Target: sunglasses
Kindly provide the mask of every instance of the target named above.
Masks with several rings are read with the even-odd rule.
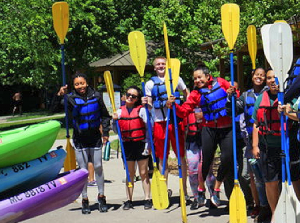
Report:
[[[126,97],[129,97],[127,98],[132,97],[134,99],[135,99],[139,96],[133,94],[127,93],[126,92]]]

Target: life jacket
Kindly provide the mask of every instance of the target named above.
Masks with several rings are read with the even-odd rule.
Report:
[[[201,123],[198,123],[195,116],[195,112],[194,111],[190,113],[184,120],[184,126],[186,126],[187,135],[194,136],[192,135],[197,135],[201,130]]]
[[[153,107],[156,109],[163,109],[165,106],[168,99],[167,91],[166,89],[165,82],[161,82],[161,80],[156,76],[152,77],[151,76],[151,80],[155,83],[154,84],[151,94],[152,94]],[[173,95],[176,97],[175,102],[178,104],[180,104],[180,94],[177,89],[176,89]]]
[[[300,58],[298,58],[295,64],[294,65],[294,66],[287,78],[286,81],[287,82],[285,91],[287,91],[292,85],[295,81],[297,76],[300,74]]]
[[[141,118],[140,119],[139,113],[140,109],[144,106],[140,105],[132,109],[133,110],[129,113],[127,108],[125,107],[127,106],[121,106],[121,115],[119,120],[119,124],[123,141],[137,141],[144,140],[146,132],[145,131],[145,124]]]
[[[204,88],[200,88],[199,91],[201,95],[201,97],[200,106],[204,115],[205,120],[208,121],[216,120],[220,118],[220,117],[227,116],[227,112],[225,107],[227,99],[227,95],[226,91],[222,88],[218,82],[217,78],[214,78],[212,84],[212,89]]]
[[[80,96],[76,94],[73,93],[69,94],[70,99],[73,106],[72,114],[73,118],[72,123],[73,121],[73,128],[77,130],[79,132],[85,131],[91,129],[99,128],[101,120],[100,107],[98,102],[99,100],[100,95],[98,92],[94,92],[92,95],[88,96],[86,100],[85,100]]]
[[[279,136],[281,135],[281,131],[280,116],[277,110],[278,104],[278,97],[271,106],[270,101],[270,99],[267,91],[266,91],[264,92],[263,93],[262,100],[257,111],[257,118],[259,130],[259,134],[262,135],[272,135]]]
[[[244,112],[246,127],[246,129],[249,135],[252,135],[253,127],[254,119],[253,121],[252,115],[254,111],[254,105],[257,97],[253,91],[253,89],[251,89],[247,91],[245,95],[245,103]]]

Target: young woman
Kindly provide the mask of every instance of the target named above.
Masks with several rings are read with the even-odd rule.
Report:
[[[94,91],[87,83],[87,78],[85,74],[77,73],[72,77],[74,90],[69,95],[67,92],[67,86],[68,85],[61,87],[57,95],[61,99],[63,95],[67,94],[68,107],[68,108],[72,115],[73,129],[73,141],[75,148],[76,159],[80,168],[88,169],[89,156],[90,160],[94,166],[95,173],[98,189],[98,195],[97,199],[99,203],[99,212],[107,212],[106,199],[104,195],[104,178],[102,162],[102,144],[107,142],[109,135],[110,117],[102,98],[99,92]],[[87,181],[82,192],[82,214],[91,214],[87,192]],[[102,124],[103,136],[101,135],[100,128],[101,123]]]
[[[246,144],[246,148],[244,156],[247,160],[247,165],[243,166],[242,175],[242,179],[240,179],[241,187],[243,188],[242,181],[243,183],[243,175],[249,173],[250,177],[250,182],[252,194],[255,204],[255,206],[251,213],[252,219],[258,215],[258,222],[262,222],[266,221],[271,218],[271,213],[266,196],[265,188],[264,183],[260,176],[262,174],[256,174],[255,178],[250,164],[248,160],[253,158],[252,151],[252,136],[254,119],[253,121],[252,116],[254,109],[254,104],[259,95],[260,95],[265,91],[270,88],[264,84],[266,84],[266,73],[264,69],[258,66],[252,73],[252,88],[242,93],[242,95],[236,99],[236,114],[244,114],[244,122],[242,122],[242,135],[244,140]],[[227,92],[229,94],[228,101],[230,101],[226,106],[231,109],[231,95],[235,90],[232,86]]]
[[[273,215],[279,198],[279,186],[278,184],[281,178],[281,139],[280,116],[277,110],[278,104],[278,100],[277,96],[278,90],[278,86],[275,81],[275,75],[273,70],[268,70],[266,76],[266,84],[270,89],[260,94],[255,103],[252,118],[254,121],[253,129],[252,152],[255,159],[258,159],[258,163],[262,173],[262,177],[265,183],[267,199]],[[272,223],[274,220],[272,215],[272,217]]]
[[[150,148],[148,148],[147,132],[146,128],[147,118],[146,114],[145,109],[142,105],[141,94],[142,96],[141,90],[135,86],[131,86],[126,90],[125,104],[113,115],[113,119],[118,120],[121,132],[124,149],[130,177],[131,183],[134,184],[135,168],[135,163],[137,162],[144,192],[144,209],[152,209],[152,202],[150,198],[150,184],[148,172],[148,164],[149,154]],[[123,209],[128,210],[133,207],[133,201],[132,203],[133,193],[133,187],[129,188],[126,182],[126,191],[128,199],[124,204]],[[145,96],[143,99],[143,104],[147,103],[147,99]],[[117,132],[116,126],[114,123],[114,131]]]
[[[220,146],[221,154],[221,165],[219,166],[218,173],[211,198],[211,203],[217,207],[220,205],[220,187],[225,177],[229,175],[233,175],[232,132],[232,121],[230,116],[228,116],[225,105],[227,98],[226,90],[230,87],[230,83],[222,78],[215,78],[210,75],[206,66],[199,66],[194,69],[193,77],[196,89],[192,91],[182,106],[176,104],[176,112],[179,117],[183,118],[189,114],[196,107],[201,107],[204,117],[202,121],[203,125],[201,136],[203,141],[202,148],[203,159],[202,168],[202,175],[203,179],[206,179],[212,163],[217,146],[218,144]],[[199,196],[201,200],[205,200],[205,191],[204,180],[199,182]],[[167,103],[168,108],[172,108],[172,103],[175,102],[175,97],[171,96]]]

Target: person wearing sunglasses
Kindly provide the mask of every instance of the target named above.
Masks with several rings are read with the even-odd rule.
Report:
[[[150,151],[148,136],[147,125],[147,118],[145,109],[141,103],[146,104],[148,98],[144,97],[141,97],[142,93],[140,89],[135,86],[131,86],[126,90],[125,99],[125,105],[121,106],[113,116],[113,120],[118,120],[121,132],[123,144],[131,182],[134,184],[134,178],[136,170],[135,165],[137,163],[139,170],[139,174],[141,179],[144,192],[144,209],[147,210],[152,208],[152,202],[150,198],[150,184],[148,172],[148,163]],[[126,182],[126,192],[128,200],[124,204],[123,209],[126,210],[133,208],[133,201],[132,203],[134,185],[130,189]],[[114,131],[117,132],[115,121],[113,127]]]

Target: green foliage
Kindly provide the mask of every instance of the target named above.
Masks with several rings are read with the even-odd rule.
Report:
[[[214,76],[219,76],[218,65],[221,58],[227,58],[228,54],[227,42],[222,41],[213,45],[212,48],[203,50],[201,44],[214,41],[222,38],[220,9],[222,4],[228,2],[224,0],[153,0],[138,1],[126,0],[121,1],[109,0],[68,0],[70,11],[70,24],[65,43],[65,64],[68,77],[77,70],[89,70],[89,63],[128,50],[127,36],[130,31],[139,30],[145,34],[147,40],[151,40],[162,46],[154,51],[154,55],[165,55],[163,44],[164,40],[162,29],[163,21],[167,24],[171,57],[179,58],[181,62],[181,75],[187,83],[191,83],[191,71],[199,61],[206,63]],[[55,0],[14,0],[1,0],[0,5],[0,75],[2,85],[27,84],[41,89],[61,82],[61,60],[60,47],[53,26],[51,7]],[[272,23],[276,20],[288,19],[294,15],[299,15],[300,1],[288,0],[263,0],[251,1],[232,0],[232,2],[240,5],[241,13],[241,19],[240,33],[234,48],[239,49],[247,43],[246,32],[248,25],[253,24],[259,29],[263,24]],[[132,84],[137,83],[138,76],[134,75],[125,79],[123,89]],[[261,41],[258,35],[258,41]]]
[[[122,78],[123,82],[121,86],[122,86],[121,94],[122,93],[124,93],[129,87],[134,85],[138,87],[142,90],[141,81],[139,74],[134,73],[136,74],[130,74],[125,77]],[[152,75],[150,74],[145,74],[144,77],[144,81],[145,83],[150,79]]]

